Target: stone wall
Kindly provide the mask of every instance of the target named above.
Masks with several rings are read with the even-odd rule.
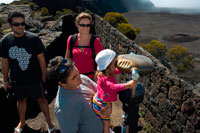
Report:
[[[104,47],[105,48],[109,48],[113,50],[118,54],[125,54],[129,53],[133,51],[137,54],[145,55],[150,58],[153,62],[153,70],[150,74],[146,76],[142,76],[140,80],[145,88],[145,97],[143,102],[141,105],[142,110],[145,112],[145,121],[149,121],[152,127],[152,132],[160,132],[164,133],[169,132],[185,132],[192,133],[196,132],[200,133],[200,95],[198,91],[194,87],[170,72],[167,68],[160,63],[160,61],[155,58],[143,49],[136,44],[135,42],[130,40],[116,29],[111,26],[106,22],[102,20],[99,16],[95,16],[95,28],[96,34],[100,39]],[[120,78],[125,81],[127,76],[125,75]]]

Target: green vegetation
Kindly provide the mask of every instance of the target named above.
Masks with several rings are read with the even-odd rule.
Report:
[[[134,30],[136,35],[138,35],[141,31],[141,29],[139,28],[135,28]]]
[[[189,54],[187,49],[180,45],[177,45],[175,46],[168,51],[167,55],[169,59],[173,64],[174,65],[176,66],[178,72],[187,72],[189,70],[194,68],[194,65],[193,56]]]
[[[74,12],[72,10],[68,9],[63,9],[63,11],[56,11],[56,16],[55,14],[54,19],[56,19],[63,15],[73,14]]]
[[[161,59],[165,58],[165,57],[167,50],[166,45],[162,43],[160,43],[160,42],[156,40],[152,40],[150,43],[146,44],[140,44],[140,46],[141,46],[149,52],[155,57],[159,59]]]
[[[2,33],[6,34],[12,31],[11,30],[10,28],[2,31],[4,32]]]
[[[172,64],[176,67],[176,71],[179,72],[186,72],[194,68],[194,63],[193,56],[188,53],[188,50],[180,45],[177,45],[169,50],[168,52],[165,44],[158,42],[160,41],[152,40],[150,43],[146,44],[140,44],[140,46],[141,46],[145,49],[155,57],[158,59],[160,59],[162,64],[169,68],[170,68],[168,61],[172,62]]]
[[[143,127],[143,131],[144,129],[147,133],[151,133],[152,131],[152,127],[150,123],[148,123],[144,122]],[[145,118],[144,117],[146,113],[142,108],[139,108],[139,109],[138,113],[141,118]]]
[[[115,12],[109,12],[105,14],[104,19],[104,20],[109,22],[113,27],[117,28],[118,26],[118,24],[123,23],[128,23],[128,21],[122,14]]]
[[[151,132],[152,128],[151,125],[149,123],[145,123],[143,126],[143,131],[144,129],[147,133],[151,133],[152,131]]]
[[[145,115],[145,111],[140,108],[139,109],[138,113],[140,117],[144,117]]]
[[[86,12],[87,9],[81,6],[76,6],[77,9],[77,13],[84,12]]]
[[[121,14],[116,12],[109,12],[105,14],[104,19],[104,20],[109,22],[112,26],[116,28],[125,35],[129,38],[133,40],[137,37],[135,36],[137,35],[142,31],[138,28],[136,28],[134,29],[132,25],[128,24],[128,20]]]
[[[35,9],[37,5],[35,3],[31,2],[28,3],[28,4],[31,10],[35,10]]]
[[[29,0],[15,0],[10,4],[15,5],[28,4],[29,2]]]
[[[46,7],[42,7],[41,10],[41,16],[45,16],[49,15],[49,12],[47,8]]]
[[[188,51],[188,50],[180,45],[177,45],[175,46],[168,51],[168,55],[171,61],[175,63],[177,61],[181,59],[187,55]]]
[[[123,23],[119,23],[118,26],[118,30],[128,37],[129,38],[133,40],[137,37],[136,36],[134,29],[131,25],[132,24]]]
[[[66,14],[73,14],[73,11],[70,9],[63,9],[63,13]]]

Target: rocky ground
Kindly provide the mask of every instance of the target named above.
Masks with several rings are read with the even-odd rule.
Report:
[[[26,22],[29,27],[29,31],[31,31],[38,34],[42,40],[45,46],[48,46],[56,38],[60,35],[60,32],[56,32],[54,31],[58,31],[54,28],[57,27],[57,20],[51,20],[53,19],[46,20],[44,19],[48,19],[48,17],[44,17],[42,18],[39,14],[35,14],[31,17],[31,10],[30,10],[28,5],[4,5],[0,6],[0,18],[5,21],[4,22],[1,28],[2,30],[6,30],[10,28],[8,24],[7,22],[6,24],[7,19],[8,11],[11,12],[14,10],[19,10],[25,13],[26,17]],[[47,127],[45,119],[42,113],[38,113],[37,117],[28,119],[27,124],[28,122],[28,128],[24,131],[34,133],[45,132],[47,131]],[[112,123],[112,127],[121,126],[121,115],[122,113],[121,104],[119,101],[113,104]],[[56,127],[58,129],[57,132],[60,132],[59,129],[54,113],[54,104],[55,100],[53,100],[49,105],[51,118],[53,122],[53,123]],[[3,87],[3,83],[2,68],[1,61],[2,60],[0,57],[0,89],[4,88]],[[0,104],[4,107],[3,101],[0,101]],[[13,112],[10,110],[10,111],[5,113],[8,113],[3,115],[9,115],[9,112]],[[1,93],[1,96],[5,97],[4,93]],[[41,21],[46,21],[42,23]],[[1,38],[3,36],[0,36],[0,40]],[[5,101],[4,102],[8,102],[9,101]],[[10,104],[7,106],[11,106]],[[0,113],[2,116],[3,114]],[[15,108],[17,107],[12,107]]]
[[[127,19],[128,18],[129,23],[136,27],[140,28],[142,32],[139,35],[136,39],[136,43],[147,43],[154,39],[164,43],[167,45],[167,48],[170,48],[177,43],[168,42],[163,40],[162,36],[167,35],[181,33],[193,35],[200,35],[200,28],[198,24],[200,21],[200,15],[184,15],[176,14],[154,13],[130,12],[124,14]],[[191,54],[195,57],[195,64],[196,68],[192,71],[191,71],[186,74],[181,75],[182,77],[190,82],[200,82],[200,53],[199,55],[200,46],[199,48],[200,40],[195,41],[183,43],[179,43],[188,49]],[[31,127],[32,131],[46,131],[46,125],[45,120],[41,112],[37,117],[33,119],[29,119],[28,122],[29,127]],[[121,106],[121,102],[118,101],[113,104],[113,112],[111,117],[112,119],[111,123],[113,127],[121,126],[121,117],[122,111]],[[28,22],[31,27],[32,31],[38,32],[37,29],[41,27],[44,28],[51,28],[51,24],[56,26],[56,21],[46,21],[45,23],[41,23],[41,19],[38,15],[37,19],[31,20],[31,16]],[[7,15],[7,12],[18,8],[22,10],[28,17],[31,14],[28,6],[4,6],[0,8],[0,16],[6,19]],[[45,44],[49,44],[55,36],[59,36],[59,33],[53,32],[56,34],[46,34],[49,32],[44,30],[38,33]],[[58,125],[53,112],[54,108],[54,101],[48,106],[50,107],[51,117],[58,130]],[[0,67],[0,89],[2,86],[2,80],[1,67]],[[6,29],[8,28],[8,24],[4,24],[2,28]],[[144,121],[143,119],[140,119],[140,124],[142,125]],[[145,132],[144,130],[140,132]],[[1,66],[1,61],[0,62],[0,66]]]
[[[136,41],[137,44],[143,43],[147,44],[148,43],[152,40],[157,40],[161,42],[162,43],[166,44],[167,48],[169,49],[175,45],[181,45],[186,48],[188,49],[189,53],[193,55],[194,59],[195,69],[188,72],[184,74],[179,74],[180,78],[181,77],[192,84],[197,84],[200,80],[200,52],[199,54],[200,48],[200,39],[194,41],[184,42],[172,42],[166,41],[162,38],[165,36],[170,36],[176,34],[182,34],[192,36],[196,36],[200,37],[200,28],[199,24],[200,20],[200,13],[191,15],[187,14],[179,14],[151,12],[151,13],[146,12],[130,11],[131,12],[123,13],[123,15],[128,19],[128,23],[129,23],[135,28],[137,27],[141,29],[141,33],[137,36]]]

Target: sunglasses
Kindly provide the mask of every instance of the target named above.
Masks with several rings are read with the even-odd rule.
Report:
[[[65,83],[66,78],[66,74],[65,74],[67,67],[66,68],[65,63],[67,63],[67,59],[63,58],[62,59],[59,71],[58,81],[62,81],[61,82]]]
[[[91,27],[91,24],[79,24],[79,26],[84,27]]]
[[[21,25],[21,26],[25,26],[25,22],[17,23],[19,22],[13,22],[12,25],[17,27]]]
[[[63,58],[61,63],[60,70],[59,69],[60,74],[65,72],[66,68],[67,69],[65,65],[66,62],[67,64],[67,59],[65,58]]]

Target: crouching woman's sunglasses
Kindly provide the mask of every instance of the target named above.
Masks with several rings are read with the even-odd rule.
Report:
[[[12,22],[11,26],[12,25],[17,27],[21,25],[21,26],[25,26],[26,23],[24,22],[19,23],[17,22]]]

